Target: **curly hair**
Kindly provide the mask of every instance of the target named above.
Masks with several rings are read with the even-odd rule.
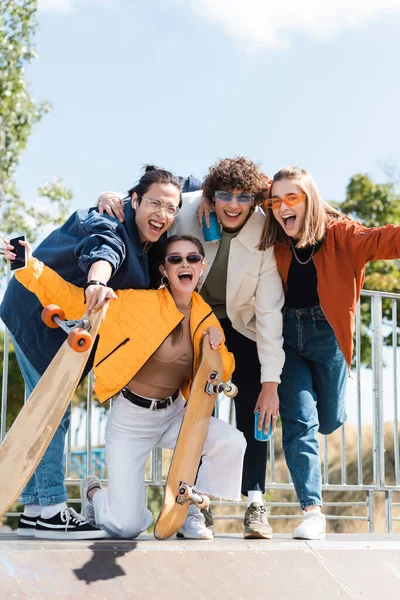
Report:
[[[209,201],[214,202],[214,194],[216,190],[222,190],[227,191],[240,190],[246,193],[254,194],[255,198],[255,204],[262,204],[267,197],[270,180],[261,170],[259,165],[243,157],[239,156],[237,157],[224,159],[217,162],[210,167],[208,175],[205,178],[202,186],[203,194]]]

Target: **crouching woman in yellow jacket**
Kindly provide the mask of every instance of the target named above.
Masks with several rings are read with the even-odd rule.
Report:
[[[150,526],[154,518],[145,503],[144,475],[147,456],[154,447],[171,448],[175,446],[192,380],[200,361],[202,339],[207,331],[212,349],[219,348],[223,357],[224,381],[228,381],[234,369],[234,357],[225,347],[222,329],[208,304],[194,291],[204,268],[204,250],[198,239],[187,236],[172,236],[166,243],[164,260],[160,267],[164,286],[157,290],[119,290],[116,295],[110,287],[106,295],[110,301],[105,320],[100,329],[100,336],[95,358],[96,390],[100,403],[119,393],[112,407],[106,426],[106,450],[109,484],[107,492],[101,489],[100,481],[92,475],[84,479],[81,486],[82,510],[88,520],[94,522],[113,536],[133,539]],[[212,417],[195,486],[199,492],[231,500],[239,500],[242,463],[246,444],[242,433],[223,421]],[[56,303],[62,307],[69,319],[80,318],[85,309],[82,289],[66,282],[59,275],[31,256],[30,246],[26,243],[29,260],[26,268],[15,273],[18,280],[38,297],[42,304]],[[212,539],[212,532],[206,528],[203,515],[195,505],[191,505],[187,519],[179,532],[183,537],[195,539]]]

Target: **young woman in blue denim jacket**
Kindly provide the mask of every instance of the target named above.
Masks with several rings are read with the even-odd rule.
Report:
[[[293,531],[293,537],[303,539],[323,539],[325,535],[325,518],[320,509],[322,502],[321,465],[319,451],[318,432],[329,435],[346,421],[344,401],[346,382],[352,358],[354,321],[356,307],[364,281],[366,263],[371,260],[400,258],[400,227],[389,225],[384,227],[368,228],[336,211],[321,198],[314,180],[307,171],[294,167],[285,167],[274,175],[265,209],[267,217],[259,249],[274,246],[278,269],[284,285],[285,299],[283,327],[285,363],[278,390],[285,456],[303,512],[303,522]],[[266,413],[269,407],[262,407]]]

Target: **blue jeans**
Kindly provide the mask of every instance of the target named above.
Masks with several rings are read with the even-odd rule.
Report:
[[[71,409],[70,404],[44,455],[31,478],[24,489],[22,495],[22,504],[39,504],[42,506],[46,506],[67,501],[67,490],[64,484],[64,463],[63,459],[65,442],[65,437],[69,427]],[[17,360],[26,385],[26,393],[28,398],[39,381],[41,376],[27,359],[15,340],[11,336]]]
[[[283,323],[284,349],[286,358],[281,380],[278,390],[280,401],[280,414],[282,422],[283,444],[286,461],[302,508],[322,504],[322,484],[319,451],[318,432],[329,435],[346,421],[345,402],[345,391],[348,373],[348,368],[333,331],[319,306],[302,309],[283,308]]]

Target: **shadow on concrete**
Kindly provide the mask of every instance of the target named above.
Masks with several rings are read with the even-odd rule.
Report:
[[[102,543],[96,543],[88,547],[94,552],[89,561],[79,569],[72,569],[78,580],[85,582],[88,585],[94,582],[112,579],[126,575],[126,573],[116,562],[117,559],[125,555],[129,552],[136,549],[138,543],[133,542],[117,543],[113,544],[112,541],[106,544]],[[123,544],[123,550],[120,549]]]

